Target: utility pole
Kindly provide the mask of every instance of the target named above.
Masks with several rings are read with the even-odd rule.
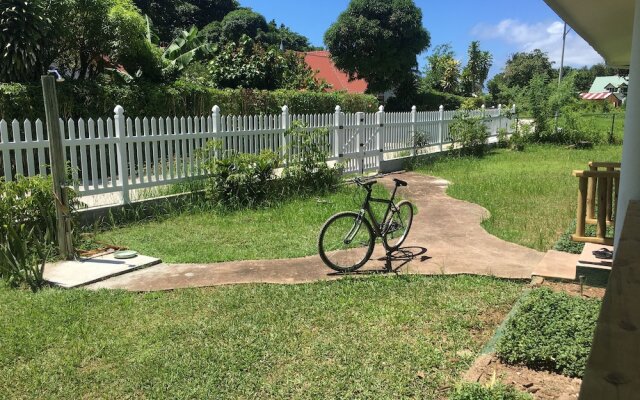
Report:
[[[560,66],[559,70],[558,85],[559,89],[563,75],[564,58],[565,52],[566,38],[569,32],[567,29],[567,25],[565,21],[564,23],[562,41],[562,48]],[[555,125],[554,130],[557,134],[558,128],[558,124],[559,110],[555,110]]]
[[[566,22],[564,23],[563,34],[563,38],[562,49],[560,67],[559,72],[558,85],[560,85],[563,75],[564,58],[565,52],[566,38],[571,29],[569,29],[568,31]]]
[[[57,238],[60,255],[67,260],[73,259],[74,255],[74,250],[72,242],[71,231],[70,210],[67,196],[66,183],[66,168],[62,134],[60,129],[58,104],[55,85],[56,81],[54,77],[49,75],[41,77],[46,118],[47,131],[49,143],[54,200],[56,211]]]

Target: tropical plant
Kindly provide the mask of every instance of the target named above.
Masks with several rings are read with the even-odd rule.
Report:
[[[422,26],[422,11],[410,0],[352,0],[346,9],[331,26],[325,34],[324,40],[337,67],[345,71],[353,78],[364,78],[368,83],[369,92],[383,92],[407,81],[407,75],[412,73],[417,67],[416,56],[430,45],[430,35]]]
[[[0,81],[12,81],[21,82],[35,80],[43,71],[46,66],[45,51],[47,44],[47,37],[50,33],[51,25],[51,20],[46,16],[44,4],[41,0],[5,0],[0,7]]]
[[[0,278],[9,284],[10,287],[18,287],[25,284],[34,292],[40,289],[44,283],[44,266],[47,258],[41,251],[41,247],[37,240],[34,239],[34,229],[28,230],[24,224],[20,224],[15,227],[11,225],[4,225],[0,231]]]
[[[189,31],[182,31],[172,42],[163,53],[162,58],[167,64],[166,69],[180,71],[187,67],[193,61],[211,55],[212,49],[205,36],[201,34],[195,26],[192,26]]]
[[[460,62],[455,59],[455,54],[450,44],[443,44],[435,47],[430,56],[427,57],[427,64],[425,72],[424,84],[428,88],[447,93],[457,93],[459,88],[460,70]]]
[[[462,86],[464,94],[468,96],[481,94],[490,69],[492,65],[492,57],[489,52],[480,50],[480,46],[479,41],[472,41],[468,49],[468,62],[463,71],[462,76]]]

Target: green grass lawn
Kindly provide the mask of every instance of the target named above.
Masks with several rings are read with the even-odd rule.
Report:
[[[558,146],[544,145],[528,145],[523,153],[500,149],[481,159],[469,158],[444,157],[428,164],[418,167],[419,172],[445,178],[453,183],[446,192],[453,197],[482,205],[490,211],[491,217],[482,223],[488,232],[505,240],[543,251],[551,249],[558,238],[575,219],[578,179],[571,175],[572,169],[586,169],[588,161],[620,161],[622,148],[618,146],[598,146],[590,150],[573,150]]]
[[[340,189],[337,193],[321,198],[294,199],[272,207],[228,213],[200,210],[175,214],[155,221],[138,223],[128,226],[114,229],[98,234],[96,238],[99,242],[122,246],[159,258],[168,263],[205,263],[235,260],[291,258],[317,254],[317,239],[321,226],[333,214],[342,211],[359,209],[364,198],[364,191],[351,186]],[[388,197],[388,192],[380,185],[376,185],[375,194],[381,197]]]
[[[143,294],[114,291],[46,290],[36,293],[0,288],[0,392],[3,398],[27,399],[124,398],[291,398],[308,399],[331,398],[360,398],[383,399],[444,397],[470,363],[521,293],[522,284],[487,277],[403,276],[354,279],[299,285],[244,285]]]

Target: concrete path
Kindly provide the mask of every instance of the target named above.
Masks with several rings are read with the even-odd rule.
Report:
[[[405,173],[396,175],[409,183],[408,187],[398,189],[403,196],[411,200],[418,208],[409,237],[392,263],[395,273],[430,274],[466,274],[489,275],[507,278],[530,278],[534,267],[543,259],[543,253],[501,240],[487,233],[479,224],[490,214],[481,206],[451,198],[444,193],[448,182],[416,173]],[[335,273],[323,264],[319,257],[315,255],[296,259],[229,262],[210,264],[185,264],[171,265],[163,264],[117,277],[91,285],[91,289],[105,288],[138,291],[150,291],[244,283],[278,283],[291,284],[336,279],[344,276]],[[384,251],[382,245],[378,244],[371,260],[358,274],[382,273],[384,266]],[[378,180],[391,188],[393,175]]]

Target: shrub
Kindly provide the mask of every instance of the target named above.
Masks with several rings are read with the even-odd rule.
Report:
[[[280,163],[280,156],[269,150],[263,150],[259,155],[231,152],[210,158],[204,165],[209,175],[207,188],[207,196],[218,206],[225,209],[236,209],[259,206],[268,199],[270,192],[270,183],[274,178],[274,171]],[[216,146],[216,142],[209,142]]]
[[[549,136],[549,141],[562,144],[576,144],[582,141],[586,141],[598,144],[602,144],[606,143],[606,136],[599,134],[595,128],[587,121],[574,111],[567,110],[560,115],[558,122],[558,129]]]
[[[497,354],[504,362],[523,364],[531,368],[554,371],[572,377],[579,377],[583,375],[590,349],[601,303],[598,299],[584,299],[563,293],[556,293],[546,288],[532,290],[514,316],[508,321],[504,336],[497,343]]]
[[[453,149],[458,144],[460,154],[482,156],[486,150],[487,128],[482,117],[477,117],[471,116],[467,111],[460,111],[454,116],[454,120],[451,124],[449,129]]]
[[[112,116],[115,105],[123,106],[128,116],[154,116],[209,115],[213,106],[218,104],[224,114],[234,115],[279,114],[283,105],[288,105],[291,113],[333,113],[336,105],[340,105],[345,112],[375,112],[379,106],[375,96],[340,92],[327,93],[289,90],[266,91],[246,89],[216,89],[193,83],[192,77],[169,84],[159,84],[144,82],[135,82],[125,84],[104,76],[96,82],[74,82],[68,81],[57,85],[57,91],[61,118],[83,118]],[[0,118],[8,120],[15,118],[44,118],[44,110],[41,87],[36,84],[17,84],[0,84]]]
[[[222,152],[219,142],[210,142],[203,153],[206,157],[205,168],[209,175],[206,186],[208,198],[217,206],[223,209],[236,209],[256,207],[287,199],[291,197],[325,192],[335,187],[341,179],[341,171],[340,166],[331,167],[327,166],[328,129],[317,129],[310,131],[300,124],[296,124],[286,133],[288,142],[285,160],[271,150],[264,150],[259,154],[239,154],[235,152]],[[280,174],[275,173],[278,167],[283,167]]]
[[[286,133],[288,142],[287,155],[287,162],[283,171],[282,179],[285,186],[282,192],[293,194],[323,193],[336,186],[341,178],[341,167],[332,168],[327,165],[328,154],[330,149],[329,133],[328,129],[315,129],[308,132],[301,123],[296,122],[292,128]]]
[[[449,398],[452,400],[525,400],[534,399],[530,394],[518,391],[514,388],[500,383],[493,383],[489,385],[484,385],[477,383],[464,383],[456,387],[456,388]]]
[[[39,288],[42,283],[41,263],[46,256],[56,254],[55,244],[57,239],[55,201],[52,190],[51,177],[36,176],[27,178],[18,175],[16,181],[6,182],[0,178],[0,237],[2,241],[0,247],[0,278],[8,282],[12,287],[25,283],[33,290]],[[77,206],[74,192],[70,190],[68,196],[73,211]]]

